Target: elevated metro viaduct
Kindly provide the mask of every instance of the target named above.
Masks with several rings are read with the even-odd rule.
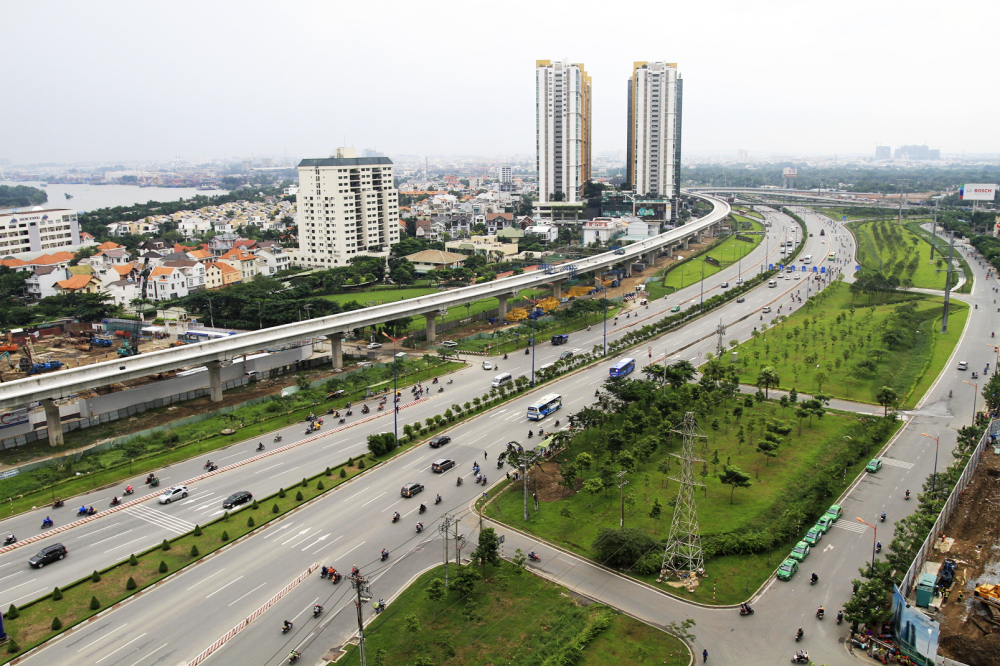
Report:
[[[396,302],[245,333],[191,345],[161,350],[119,360],[113,360],[20,379],[0,384],[0,409],[15,409],[38,400],[45,409],[50,444],[56,446],[62,444],[62,431],[56,399],[66,398],[81,391],[184,367],[203,365],[208,368],[212,401],[222,401],[221,363],[236,357],[280,345],[323,337],[331,341],[333,366],[338,369],[342,363],[342,341],[349,331],[408,316],[425,316],[427,324],[427,341],[435,341],[435,318],[451,308],[488,297],[499,298],[501,318],[506,314],[507,300],[523,289],[551,283],[556,297],[569,275],[538,270],[485,283]],[[605,253],[573,262],[574,273],[598,273],[619,263],[650,262],[659,252],[670,252],[677,246],[687,247],[689,242],[700,242],[702,235],[718,233],[731,208],[725,201],[708,195],[690,193],[713,204],[713,210],[705,216],[678,228],[625,247],[624,254]]]

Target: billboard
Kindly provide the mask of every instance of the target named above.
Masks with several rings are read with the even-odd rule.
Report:
[[[960,190],[960,200],[967,201],[994,201],[997,185],[995,184],[965,184]]]
[[[28,422],[28,409],[18,409],[12,411],[0,412],[0,429],[8,428],[29,423]]]
[[[937,652],[939,636],[939,623],[916,608],[909,605],[898,588],[894,586],[892,602],[892,616],[890,621],[893,627],[896,643],[901,653],[906,655],[913,659],[915,663],[929,666],[933,666]]]
[[[669,201],[636,201],[633,205],[633,211],[635,216],[647,222],[658,222],[669,221],[671,218],[671,205]]]

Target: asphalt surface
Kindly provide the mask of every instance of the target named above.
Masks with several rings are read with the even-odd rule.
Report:
[[[537,424],[525,420],[526,407],[540,392],[521,397],[448,431],[454,442],[439,450],[420,447],[386,463],[126,605],[29,658],[26,663],[145,666],[189,661],[313,563],[327,563],[346,573],[355,564],[372,577],[372,594],[390,600],[415,575],[443,558],[443,546],[437,528],[445,512],[468,516],[468,506],[485,489],[468,482],[456,488],[454,478],[460,474],[469,481],[473,461],[479,461],[488,477],[500,474],[493,461],[509,440],[522,440]],[[871,555],[872,535],[851,529],[858,515],[871,522],[884,509],[892,522],[916,504],[901,499],[905,486],[916,490],[933,467],[934,442],[919,434],[933,428],[942,435],[939,469],[950,463],[954,429],[969,420],[953,413],[946,392],[961,380],[951,363],[883,457],[886,464],[877,475],[862,475],[842,502],[846,512],[789,583],[771,581],[755,604],[756,615],[742,619],[736,610],[698,608],[627,580],[504,528],[506,553],[517,547],[537,550],[543,560],[533,568],[569,587],[659,625],[694,617],[697,653],[707,648],[714,663],[745,661],[748,647],[758,663],[780,663],[797,647],[806,648],[818,663],[846,663],[846,625],[835,626],[836,609],[850,596],[850,580]],[[235,490],[250,490],[260,497],[365,450],[365,435],[391,429],[391,414],[215,475],[191,485],[189,499],[165,507],[145,501],[140,510],[119,512],[0,557],[1,605],[20,603],[181,531],[178,520],[193,524],[221,512],[221,500]],[[321,580],[317,572],[212,657],[212,663],[280,664],[293,646],[304,653],[303,663],[316,663],[329,648],[343,643],[357,628],[349,586]],[[734,302],[650,345],[652,357],[701,359],[717,345],[713,333],[720,319],[728,326],[726,339],[748,339],[765,306],[791,308],[793,291],[805,298],[818,283],[779,279],[777,288],[759,287],[741,305]],[[400,411],[400,427],[486,392],[493,374],[475,365],[454,374],[444,393]],[[564,409],[540,423],[549,431],[558,419],[587,404],[606,376],[610,360],[548,384],[540,391],[562,394]],[[700,298],[700,284],[632,311],[639,316],[608,323],[609,340],[680,303],[687,305]],[[848,236],[830,221],[826,237],[818,236],[820,216],[805,218],[812,233],[804,251],[820,266],[843,267],[826,259],[831,239],[845,242],[841,257],[853,252]],[[537,346],[535,368],[576,346],[586,351],[601,340],[602,330],[576,332],[566,347]],[[71,550],[67,559],[38,571],[28,570],[25,560],[45,543],[63,541]],[[200,475],[202,460],[175,465],[160,474],[165,486]],[[994,356],[993,349],[967,335],[957,351],[976,368],[979,356]],[[245,442],[213,454],[223,465],[252,458],[256,442]],[[776,242],[791,220],[773,211],[768,260],[778,258]],[[530,370],[530,357],[518,354],[499,364],[516,376]],[[738,268],[733,266],[707,280],[705,295],[713,295],[721,282],[736,280]],[[398,489],[410,480],[426,484],[427,492],[415,499],[400,499]],[[766,250],[763,245],[742,261],[743,276],[755,274]],[[459,466],[439,476],[430,472],[430,462],[441,457],[455,458]],[[979,329],[997,324],[991,307],[973,312]],[[419,502],[428,503],[423,534],[414,533]],[[303,425],[284,429],[284,445],[303,437]],[[970,303],[983,292],[985,270],[974,267],[978,278]],[[317,599],[328,608],[317,621],[307,611]],[[476,525],[465,520],[459,530],[474,544]],[[297,628],[285,636],[279,633],[282,618],[294,621]],[[99,492],[85,503],[106,506],[110,494]],[[14,520],[37,529],[39,512]],[[798,625],[806,629],[806,642],[796,645],[792,636]],[[812,617],[820,602],[829,610],[822,623]],[[388,563],[379,563],[377,553],[384,547],[392,552]],[[808,586],[808,572],[820,573],[820,584]],[[393,510],[404,515],[397,525],[389,521]],[[436,492],[445,498],[439,507],[432,504]],[[640,365],[651,358],[632,351]]]

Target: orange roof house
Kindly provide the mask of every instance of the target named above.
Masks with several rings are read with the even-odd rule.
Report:
[[[63,293],[71,293],[75,292],[84,293],[95,293],[99,290],[100,286],[96,279],[91,275],[81,274],[83,275],[72,275],[69,279],[57,282],[56,284]]]
[[[97,250],[109,250],[122,248],[123,250],[125,246],[110,241],[97,245]]]

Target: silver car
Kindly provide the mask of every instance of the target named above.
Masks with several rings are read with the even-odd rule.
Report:
[[[168,504],[175,500],[186,498],[188,495],[188,489],[184,486],[176,486],[168,489],[158,498],[159,504]]]

